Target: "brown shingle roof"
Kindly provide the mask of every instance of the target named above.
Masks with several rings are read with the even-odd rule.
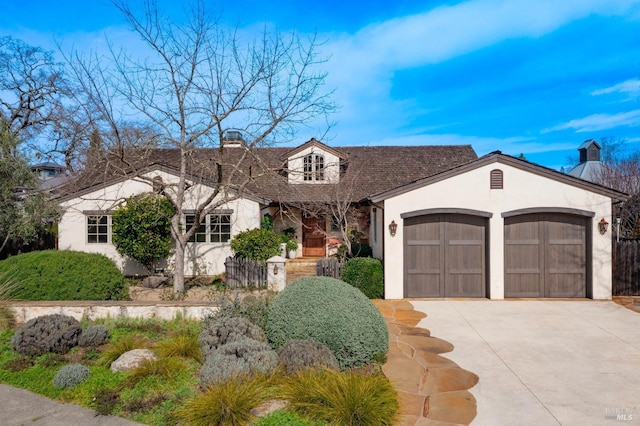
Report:
[[[353,201],[363,201],[371,195],[390,190],[442,172],[477,159],[477,155],[470,146],[372,146],[368,147],[333,147],[346,156],[347,168],[340,180],[351,185],[350,196]],[[250,176],[246,190],[258,197],[274,201],[287,202],[322,201],[337,190],[336,185],[328,184],[290,184],[283,170],[286,165],[283,159],[292,148],[255,148],[256,158],[247,158],[238,166],[244,149],[240,147],[226,147],[221,157],[219,149],[198,149],[190,159],[188,167],[192,174],[212,184],[217,181],[215,164],[217,158],[222,158],[224,178],[235,174],[232,183],[238,185]],[[66,190],[68,195],[61,198],[69,198],[76,194],[105,186],[131,175],[156,168],[162,168],[169,171],[179,169],[179,152],[175,149],[152,149],[141,155],[139,151],[129,165],[113,158],[88,168]]]

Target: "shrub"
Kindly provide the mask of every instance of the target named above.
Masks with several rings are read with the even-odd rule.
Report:
[[[305,277],[297,280],[285,288],[274,300],[270,308],[266,329],[267,338],[277,349],[287,341],[294,339],[311,339],[324,344],[332,350],[342,369],[353,367],[368,363],[388,351],[388,331],[383,317],[374,305],[357,289],[341,281],[326,277]]]
[[[220,309],[211,318],[217,318],[225,316],[241,316],[246,318],[251,322],[264,330],[267,320],[269,307],[275,296],[273,292],[259,295],[247,295],[241,298],[238,293],[232,298],[226,296],[218,297],[216,301]]]
[[[266,338],[263,331],[244,317],[220,317],[219,318],[207,319],[199,336],[198,341],[204,358],[223,345],[244,338],[249,338],[258,341],[265,342]]]
[[[207,387],[203,393],[186,402],[176,414],[176,420],[181,424],[196,426],[223,425],[249,425],[255,416],[251,414],[251,410],[270,398],[270,382],[264,377],[258,376],[251,378],[237,377],[225,381],[215,386]]]
[[[18,284],[13,296],[17,299],[28,300],[120,300],[128,297],[128,291],[122,274],[113,262],[105,256],[98,254],[69,251],[46,250],[32,252],[10,257],[0,262],[0,280],[10,279]]]
[[[62,367],[55,375],[53,381],[53,386],[57,388],[63,388],[73,387],[86,380],[91,375],[91,371],[85,366],[81,364],[70,364]]]
[[[241,338],[241,339],[225,344],[207,356],[200,372],[200,381],[202,385],[214,384],[222,382],[230,378],[243,375],[252,375],[271,372],[278,366],[278,357],[275,351],[266,343],[257,341],[247,338]]]
[[[337,424],[349,426],[379,426],[394,425],[397,418],[398,406],[396,392],[384,375],[363,375],[352,372],[342,372],[306,370],[300,373],[282,385],[282,395],[290,402],[289,409],[313,420],[330,424]]]
[[[154,263],[169,256],[172,247],[171,224],[171,219],[174,213],[174,208],[169,200],[156,194],[148,193],[134,196],[127,199],[125,203],[115,210],[112,217],[112,241],[118,252],[122,255],[131,257],[139,262],[152,272]]]
[[[278,355],[281,363],[289,374],[293,374],[300,370],[311,367],[318,368],[338,369],[339,367],[335,356],[327,346],[321,343],[311,340],[302,340],[294,339],[286,342],[279,348]]]
[[[42,316],[30,320],[23,326],[16,331],[11,340],[12,346],[14,350],[23,355],[34,356],[38,356],[48,352],[64,354],[77,345],[82,328],[79,322],[72,317],[56,314],[52,315]]]
[[[78,345],[82,347],[94,347],[102,345],[108,342],[110,330],[106,326],[100,325],[91,325],[84,329],[83,329],[82,333],[79,338]]]
[[[342,273],[342,280],[360,290],[370,299],[382,298],[384,285],[382,264],[379,259],[360,257],[356,257],[347,261],[344,266]]]
[[[237,234],[231,239],[230,246],[234,251],[235,257],[263,261],[280,254],[280,238],[276,233],[270,230],[262,229],[250,229]]]
[[[12,330],[16,324],[16,317],[14,312],[8,303],[13,300],[16,289],[16,283],[9,279],[3,279],[4,277],[0,274],[0,331]]]

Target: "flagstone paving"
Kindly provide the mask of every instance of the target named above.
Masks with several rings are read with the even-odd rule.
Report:
[[[431,336],[429,330],[416,326],[425,314],[414,310],[413,305],[407,301],[399,300],[374,300],[375,304],[387,322],[390,338],[390,345],[383,371],[397,390],[400,409],[399,425],[426,426],[468,425],[476,416],[476,400],[468,390],[478,382],[478,376],[461,368],[452,361],[441,355],[453,351],[453,345],[441,339]]]

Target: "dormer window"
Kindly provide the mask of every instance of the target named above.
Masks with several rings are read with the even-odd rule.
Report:
[[[324,180],[324,158],[322,155],[314,154],[310,154],[304,157],[304,181],[320,181]]]

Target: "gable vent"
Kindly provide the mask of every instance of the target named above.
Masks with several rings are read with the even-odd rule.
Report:
[[[493,189],[503,189],[503,174],[502,170],[496,169],[495,169],[490,172],[490,188]]]

